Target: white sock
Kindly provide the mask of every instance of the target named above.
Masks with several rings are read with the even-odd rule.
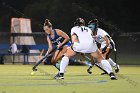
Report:
[[[60,66],[60,73],[64,73],[67,66],[69,62],[69,58],[65,56],[64,56],[61,61]]]
[[[97,63],[99,66],[103,68],[102,64],[101,63]]]
[[[101,62],[103,69],[107,71],[109,75],[110,72],[114,72],[112,70],[112,67],[111,66],[107,60],[102,60]]]
[[[110,58],[109,57],[108,61],[110,64],[110,65],[114,67],[115,65],[116,67],[116,63]]]

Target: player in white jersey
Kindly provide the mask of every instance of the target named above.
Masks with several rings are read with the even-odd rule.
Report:
[[[93,36],[92,32],[88,27],[84,26],[85,24],[84,20],[81,18],[77,18],[75,22],[75,26],[71,29],[71,39],[73,44],[72,46],[72,50],[70,47],[67,51],[61,61],[60,68],[60,74],[54,78],[59,79],[64,79],[64,76],[63,78],[65,70],[69,62],[69,58],[75,55],[76,55],[77,52],[84,53],[90,53],[92,57],[97,59],[99,63],[100,66],[106,71],[107,71],[108,74],[112,80],[116,80],[117,79],[112,70],[111,66],[108,62],[108,61],[104,59],[104,58],[98,49],[94,39]]]
[[[110,57],[109,59],[109,54],[110,54],[112,50],[116,51],[115,47],[115,43],[114,42],[110,36],[107,32],[100,28],[98,28],[98,20],[96,19],[91,20],[88,24],[89,24],[88,27],[92,29],[90,30],[92,30],[95,37],[95,39],[101,46],[100,45],[100,50],[102,53],[105,59],[106,58],[107,59],[111,66],[113,66],[116,73],[119,72],[119,65],[114,62]]]

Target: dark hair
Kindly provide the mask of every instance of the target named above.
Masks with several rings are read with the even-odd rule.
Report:
[[[80,26],[85,25],[85,23],[84,19],[80,18],[79,19],[78,17],[74,23],[75,26]]]
[[[48,26],[49,28],[53,26],[52,25],[50,21],[48,20],[50,19],[46,19],[44,23],[44,26]]]
[[[93,23],[98,24],[98,20],[96,18],[88,22],[88,24],[92,24]]]

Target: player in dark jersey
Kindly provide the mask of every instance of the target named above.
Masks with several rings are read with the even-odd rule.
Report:
[[[50,52],[53,48],[53,45],[56,45],[57,46],[57,50],[55,52],[51,57],[52,58],[49,58],[51,63],[59,70],[59,63],[56,62],[60,59],[61,59],[61,58],[66,51],[71,45],[71,42],[69,41],[70,39],[68,35],[66,33],[59,29],[53,29],[51,22],[47,19],[46,19],[44,23],[44,27],[43,27],[45,32],[47,33],[48,50],[46,54],[46,55],[50,53]]]

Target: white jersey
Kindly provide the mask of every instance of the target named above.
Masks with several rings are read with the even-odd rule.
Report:
[[[71,31],[71,35],[76,34],[79,41],[79,44],[78,42],[74,42],[73,46],[73,50],[77,52],[87,53],[91,53],[96,51],[97,50],[97,46],[93,37],[92,36],[92,32],[88,27],[82,26],[76,26],[72,28]]]
[[[102,38],[105,36],[109,37],[109,39],[112,44],[113,45],[109,44],[109,46],[112,50],[113,47],[115,51],[116,49],[115,48],[115,44],[113,40],[112,40],[110,36],[107,32],[100,28],[98,28],[97,31],[96,37],[96,41],[101,44],[101,49],[105,47],[106,45],[106,41]]]
[[[110,38],[109,34],[102,29],[100,28],[98,28],[97,31],[96,37],[96,41],[101,44],[101,43],[105,43],[105,40],[102,38],[105,36],[109,36]]]
[[[71,31],[71,35],[74,34],[76,34],[80,43],[85,43],[83,44],[92,43],[94,42],[94,40],[92,36],[92,32],[88,27],[82,26],[76,26],[72,28]]]

